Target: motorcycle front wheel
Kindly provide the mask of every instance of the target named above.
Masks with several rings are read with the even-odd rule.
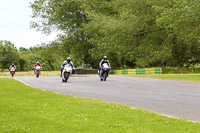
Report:
[[[13,73],[12,71],[11,76],[14,77],[14,72]]]
[[[104,81],[106,81],[107,77],[107,72],[105,72],[104,71],[103,76]]]
[[[67,81],[69,77],[69,73],[67,72],[65,72],[64,75],[64,80],[63,78],[64,82],[68,82]]]

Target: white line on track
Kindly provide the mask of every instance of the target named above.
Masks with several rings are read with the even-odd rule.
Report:
[[[36,88],[32,86],[31,85],[20,80],[15,78],[14,76],[13,79],[18,81],[24,84],[33,88]]]
[[[165,116],[169,118],[177,119],[181,119],[183,118],[178,118],[176,117],[163,114],[157,113],[158,114],[162,116]],[[194,123],[198,123],[200,122],[189,120],[190,119],[184,119],[186,120]]]

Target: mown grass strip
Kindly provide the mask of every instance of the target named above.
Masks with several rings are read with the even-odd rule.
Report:
[[[69,96],[57,94],[50,92],[32,88],[24,85],[12,79],[1,78],[0,81],[0,133],[7,132],[29,132],[34,133],[38,132],[45,133],[49,133],[84,132],[110,132],[114,133],[118,132],[125,133],[123,132],[140,133],[170,133],[174,132],[181,133],[196,133],[200,132],[200,123],[195,123],[184,120],[170,118],[163,116],[158,115],[155,113],[151,113],[143,110],[133,109],[127,106],[120,105],[103,102],[98,100],[94,100],[83,98],[76,98]]]
[[[196,82],[200,82],[200,74],[158,74],[146,75],[142,74],[144,75],[129,74],[127,76],[137,77],[148,78],[161,79],[168,80],[172,80],[185,81]]]

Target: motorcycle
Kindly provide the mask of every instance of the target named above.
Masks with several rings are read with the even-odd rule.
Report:
[[[13,77],[15,73],[15,68],[13,67],[11,67],[10,72],[11,76]]]
[[[107,63],[104,63],[100,71],[100,80],[102,81],[106,81],[106,79],[107,79],[110,68]]]
[[[66,81],[70,78],[69,77],[72,73],[72,67],[68,64],[66,64],[63,69],[62,74],[62,81],[64,82],[68,82]]]
[[[38,64],[35,68],[35,72],[37,79],[41,73],[40,74],[41,68]]]

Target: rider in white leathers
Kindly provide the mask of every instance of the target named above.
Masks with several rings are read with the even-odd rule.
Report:
[[[72,66],[72,70],[74,67],[73,62],[72,62],[70,57],[66,57],[68,58],[62,63],[61,68],[62,68],[61,71],[61,75],[60,75],[62,78],[62,72],[65,65],[70,64],[68,65]]]

